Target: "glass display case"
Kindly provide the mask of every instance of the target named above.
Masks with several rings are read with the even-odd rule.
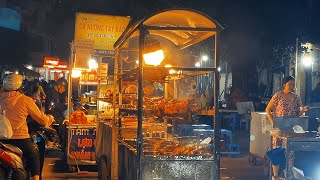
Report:
[[[113,120],[119,129],[118,163],[119,179],[150,179],[154,178],[169,179],[219,179],[220,160],[218,155],[220,144],[220,127],[217,119],[214,128],[216,132],[211,127],[203,126],[202,133],[198,135],[192,130],[197,128],[198,123],[193,115],[201,109],[202,104],[199,99],[200,95],[197,91],[197,81],[201,78],[206,78],[208,74],[213,74],[214,80],[207,83],[211,85],[206,94],[214,96],[213,103],[217,109],[217,93],[216,89],[218,81],[218,63],[216,53],[218,32],[222,28],[218,23],[200,13],[187,10],[168,10],[152,16],[128,27],[114,45],[116,50],[115,81],[118,85],[119,99],[112,105],[119,108],[118,117]],[[206,60],[210,67],[202,67],[197,65],[198,57],[203,49],[207,50],[209,56]],[[185,133],[179,133],[182,124],[185,129]]]

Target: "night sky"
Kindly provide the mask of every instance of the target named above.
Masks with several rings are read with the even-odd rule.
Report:
[[[130,16],[134,21],[143,18],[146,14],[154,13],[160,10],[171,8],[191,8],[202,12],[208,15],[222,24],[225,29],[222,33],[221,44],[229,49],[230,55],[232,62],[246,62],[257,57],[260,51],[267,46],[271,45],[278,41],[294,41],[297,37],[302,38],[307,38],[308,41],[319,41],[319,35],[318,31],[320,23],[319,17],[320,13],[320,1],[312,0],[270,0],[266,1],[254,0],[153,0],[89,0],[59,0],[59,3],[52,12],[47,15],[47,19],[42,26],[43,31],[51,37],[55,44],[54,55],[67,59],[69,55],[69,47],[68,43],[72,41],[73,37],[74,29],[75,12],[84,12],[102,14]]]
[[[57,41],[57,46],[56,53],[60,56],[64,57],[68,56],[68,48],[67,44],[72,40],[74,29],[74,12],[83,12],[129,16],[134,20],[141,19],[147,14],[153,13],[163,9],[174,7],[191,8],[203,12],[219,22],[226,28],[222,33],[221,43],[224,47],[230,49],[230,53],[231,61],[239,65],[245,64],[259,58],[260,51],[264,48],[278,42],[286,41],[290,41],[294,42],[297,37],[315,42],[319,41],[319,35],[318,31],[320,22],[318,18],[320,14],[320,1],[310,0],[270,0],[266,1],[248,0],[180,0],[173,1],[165,0],[152,1],[148,0],[110,0],[106,1],[100,0],[79,0],[75,1],[64,1],[60,10],[62,13],[56,14],[52,16],[58,28],[52,32]]]

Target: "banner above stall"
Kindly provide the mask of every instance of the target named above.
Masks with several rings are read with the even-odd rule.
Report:
[[[92,40],[94,43],[94,54],[99,55],[110,56],[114,57],[114,50],[113,46],[115,42],[120,36],[125,29],[131,19],[128,17],[117,16],[105,15],[94,14],[84,13],[76,13],[74,41],[85,40]]]
[[[108,72],[108,64],[106,63],[101,63],[100,67],[98,69],[94,70],[82,70],[81,73],[80,80],[79,84],[82,85],[97,85],[99,82],[100,80],[100,84],[107,84],[108,82],[107,76]]]

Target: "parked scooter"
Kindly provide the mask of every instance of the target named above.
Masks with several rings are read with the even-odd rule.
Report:
[[[27,177],[27,173],[24,167],[23,161],[22,158],[22,151],[18,148],[12,145],[6,144],[4,144],[0,142],[0,179],[8,179],[25,180]]]
[[[0,179],[5,179],[12,180],[10,179],[19,180],[24,180],[29,178],[29,174],[27,169],[26,168],[25,163],[23,159],[23,154],[21,150],[17,147],[9,144],[5,144],[0,142]],[[46,152],[45,145],[45,139],[42,133],[45,129],[45,127],[38,124],[37,125],[35,121],[31,122],[31,121],[28,123],[29,133],[33,140],[35,146],[39,154],[40,164],[40,172],[42,172],[43,164],[44,164],[45,150]],[[41,179],[41,174],[40,177]]]
[[[60,125],[56,123],[54,123],[49,127],[42,127],[37,129],[37,133],[38,133],[42,136],[45,141],[44,143],[44,147],[46,152],[52,150],[62,151],[63,149],[62,145],[61,144],[62,140],[62,136],[60,133],[59,127]],[[55,106],[55,102],[51,101],[49,107],[50,112],[47,112],[49,115],[51,110],[54,110]],[[41,111],[42,107],[39,100],[38,104],[35,99],[34,100],[36,104]],[[37,124],[36,127],[39,127]],[[31,128],[31,129],[35,129],[36,128]],[[33,122],[35,121],[31,121],[29,122]],[[30,130],[30,128],[28,129]]]
[[[59,111],[56,111],[56,104],[54,101],[50,101],[48,108],[46,113],[51,114],[55,119],[57,123],[53,124],[52,124],[51,128],[52,127],[51,131],[47,131],[45,134],[47,138],[47,150],[55,150],[64,151],[65,147],[65,128],[63,123],[64,121],[64,113]]]

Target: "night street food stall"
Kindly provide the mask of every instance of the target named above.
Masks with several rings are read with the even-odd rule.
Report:
[[[179,9],[174,9],[157,13],[135,23],[131,23],[114,45],[116,52],[114,78],[115,86],[118,90],[117,94],[113,93],[113,108],[117,109],[111,122],[98,123],[97,134],[97,145],[96,153],[99,164],[99,178],[104,179],[148,179],[220,179],[220,158],[219,154],[220,142],[220,123],[217,118],[219,113],[213,115],[215,120],[214,127],[215,131],[202,129],[203,133],[199,135],[181,136],[176,133],[177,128],[174,124],[188,124],[191,129],[198,123],[192,118],[194,113],[202,108],[197,106],[195,95],[191,97],[188,90],[180,87],[183,83],[187,84],[197,78],[211,73],[215,76],[212,84],[215,112],[218,112],[218,93],[217,89],[218,79],[218,70],[217,48],[219,33],[222,27],[214,20],[202,13],[191,10]],[[212,67],[196,67],[197,59],[195,54],[199,55],[201,47],[209,47],[211,55],[208,61],[212,62]]]
[[[69,71],[73,74],[69,76],[68,97],[68,122],[66,126],[67,132],[67,139],[66,160],[68,165],[96,165],[96,149],[97,143],[96,139],[97,135],[96,132],[97,120],[109,119],[113,116],[112,101],[112,91],[113,87],[112,82],[107,78],[110,78],[108,72],[113,72],[113,69],[109,63],[114,57],[113,43],[117,40],[129,22],[129,17],[85,13],[77,12],[75,16],[75,27],[74,40],[71,44],[70,63],[70,67]],[[73,96],[73,103],[70,97]]]

